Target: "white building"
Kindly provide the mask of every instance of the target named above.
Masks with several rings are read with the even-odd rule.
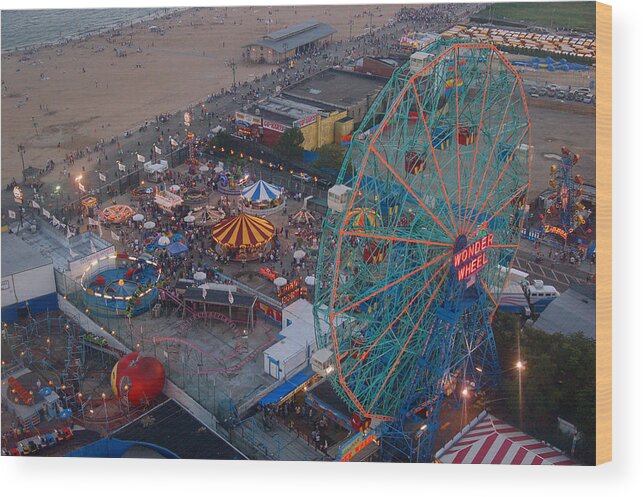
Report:
[[[50,310],[58,309],[53,263],[51,258],[43,256],[37,249],[30,245],[14,234],[1,234],[1,277],[2,321],[11,323],[18,319]]]

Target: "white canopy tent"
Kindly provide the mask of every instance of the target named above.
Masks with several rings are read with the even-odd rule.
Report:
[[[168,162],[164,160],[161,160],[157,163],[152,163],[152,161],[149,161],[144,164],[144,170],[148,176],[148,180],[155,182],[159,182],[161,175],[169,169]]]

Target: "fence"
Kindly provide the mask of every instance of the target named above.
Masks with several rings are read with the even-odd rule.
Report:
[[[164,364],[167,379],[175,385],[168,386],[170,395],[176,394],[176,387],[181,390],[182,404],[186,405],[190,399],[197,403],[202,409],[200,418],[207,417],[206,412],[215,418],[211,423],[220,435],[225,436],[229,442],[251,458],[258,459],[274,459],[278,453],[277,448],[256,447],[242,433],[243,429],[239,423],[239,414],[231,393],[230,378],[225,373],[221,374],[214,373],[208,374],[202,373],[204,358],[204,352],[184,345],[178,340],[150,340],[145,338],[141,330],[128,319],[93,315],[85,306],[84,291],[79,282],[56,270],[55,275],[56,288],[63,302],[61,309],[74,317],[85,330],[98,334],[108,334],[129,350],[136,350],[155,357]],[[168,327],[177,326],[181,321],[176,317],[170,317]],[[160,327],[157,331],[161,335],[166,329]]]

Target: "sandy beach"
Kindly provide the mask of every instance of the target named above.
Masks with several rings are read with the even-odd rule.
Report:
[[[385,25],[399,9],[400,5],[354,6],[300,5],[296,6],[219,8],[194,8],[151,21],[147,21],[58,46],[41,48],[30,52],[20,51],[2,55],[2,184],[10,182],[12,177],[20,180],[21,162],[18,145],[23,144],[25,166],[44,168],[47,161],[52,158],[61,169],[65,154],[123,134],[162,113],[181,110],[232,84],[232,72],[225,61],[234,58],[237,64],[236,81],[251,80],[274,68],[269,65],[250,65],[242,62],[242,47],[269,32],[312,18],[328,23],[338,29],[332,40],[339,41],[368,32],[370,23],[375,27]],[[50,180],[58,175],[47,175],[43,181]]]

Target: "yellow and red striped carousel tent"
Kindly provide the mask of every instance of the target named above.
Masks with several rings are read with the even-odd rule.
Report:
[[[265,219],[243,213],[235,217],[227,218],[221,221],[214,226],[212,230],[212,238],[216,243],[228,248],[241,249],[245,249],[261,247],[270,241],[274,237],[275,229],[273,224]]]

